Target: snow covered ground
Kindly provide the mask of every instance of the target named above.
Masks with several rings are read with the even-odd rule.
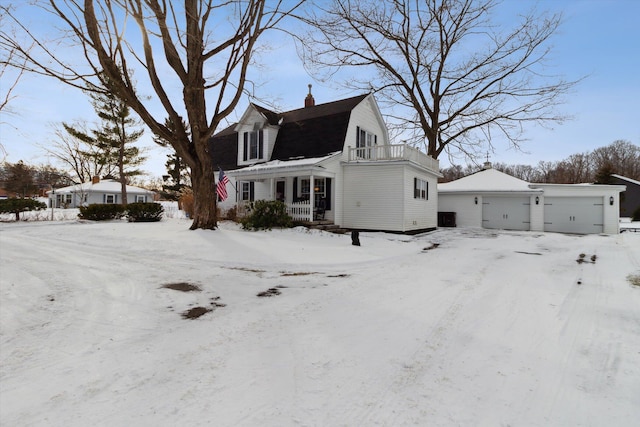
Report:
[[[171,218],[158,223],[56,221],[0,223],[0,425],[7,426],[419,426],[637,426],[640,420],[640,286],[631,285],[629,275],[640,275],[640,233],[583,236],[474,229],[444,229],[418,236],[360,233],[361,247],[352,246],[350,237],[302,229],[247,232],[228,222],[215,231],[189,231],[189,220]],[[200,317],[186,320],[182,314],[198,306],[213,310]],[[183,292],[162,286],[183,283],[199,286],[200,291]],[[271,297],[256,296],[272,288]]]

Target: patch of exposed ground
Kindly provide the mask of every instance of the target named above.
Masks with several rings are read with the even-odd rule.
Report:
[[[281,289],[286,287],[284,286],[277,286],[279,287],[269,288],[268,290],[261,292],[260,292],[255,296],[262,297],[271,297],[276,296],[281,294],[280,288]]]
[[[192,292],[196,291],[197,292],[201,291],[201,288],[196,285],[191,284],[186,282],[179,282],[175,283],[171,283],[163,285],[162,284],[162,288],[170,289],[179,291],[184,292]]]
[[[219,303],[220,297],[210,297],[210,307],[199,306],[193,307],[181,313],[181,316],[185,319],[196,319],[210,312],[219,307],[225,307],[226,304]],[[203,290],[199,286],[186,282],[177,282],[163,285],[160,287],[162,288],[174,290],[182,292],[199,292]],[[173,311],[173,306],[166,307]]]
[[[423,248],[423,251],[428,251],[439,247],[440,245],[440,243],[432,243],[430,246]]]
[[[322,274],[318,272],[290,272],[282,271],[284,272],[280,272],[281,276],[283,277],[300,276],[313,275]]]
[[[597,259],[597,257],[595,254],[590,257],[588,261],[586,258],[586,254],[582,253],[580,253],[576,262],[580,264],[585,263],[590,263],[595,264]]]

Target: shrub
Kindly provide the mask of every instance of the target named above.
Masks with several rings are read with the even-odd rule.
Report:
[[[124,216],[126,212],[124,206],[120,204],[91,204],[87,206],[82,206],[79,208],[80,212],[78,216],[82,219],[97,221],[105,220],[120,219]]]
[[[184,192],[179,199],[179,206],[181,210],[183,210],[188,218],[193,218],[194,210],[194,197],[192,193],[188,192]]]
[[[632,214],[632,221],[640,221],[640,205]]]
[[[131,203],[126,206],[128,221],[131,222],[156,222],[161,220],[163,215],[164,210],[161,204],[152,202],[150,203]]]
[[[0,213],[15,213],[15,217],[16,221],[19,221],[19,213],[27,211],[42,210],[47,208],[46,204],[33,199],[12,198],[0,200]]]
[[[237,207],[233,206],[226,211],[224,215],[224,219],[229,220],[234,222],[238,222],[238,214]]]
[[[286,207],[284,203],[280,201],[271,201],[259,200],[252,203],[249,215],[242,219],[241,222],[244,229],[270,229],[274,227],[292,227],[292,219],[286,212]]]

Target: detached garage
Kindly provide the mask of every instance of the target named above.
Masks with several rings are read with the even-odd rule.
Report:
[[[625,187],[620,185],[566,184],[532,184],[491,168],[490,164],[485,164],[484,170],[455,181],[438,185],[438,210],[440,214],[455,218],[455,225],[459,227],[479,227],[493,229],[540,231],[582,234],[617,234],[619,230],[619,197]]]

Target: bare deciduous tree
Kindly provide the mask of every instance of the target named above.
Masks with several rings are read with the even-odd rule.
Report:
[[[330,6],[303,19],[315,28],[300,39],[302,56],[307,67],[320,78],[331,76],[345,67],[368,68],[375,74],[359,73],[345,81],[346,86],[355,90],[376,92],[391,124],[399,125],[411,139],[415,136],[429,154],[436,159],[444,152],[463,155],[471,160],[492,147],[493,134],[499,134],[517,149],[524,140],[523,126],[527,123],[547,124],[566,120],[554,110],[562,101],[562,97],[577,83],[545,75],[545,62],[550,51],[548,42],[560,24],[560,17],[541,15],[532,10],[511,28],[504,28],[491,21],[491,14],[499,3],[493,0],[334,0]]]
[[[33,51],[27,51],[9,34],[0,29],[0,49],[16,49],[27,62],[26,69],[52,77],[77,88],[99,87],[97,76],[103,74],[109,82],[107,90],[126,102],[155,134],[170,142],[176,152],[190,166],[195,202],[192,228],[212,229],[217,227],[213,161],[209,151],[208,141],[222,120],[233,111],[242,96],[252,55],[259,38],[267,29],[274,28],[298,3],[285,10],[281,0],[275,1],[258,0],[244,1],[185,0],[181,2],[157,0],[48,0],[47,8],[68,30],[67,39],[76,42],[74,52],[81,52],[83,64],[74,64],[63,60],[58,52],[30,32],[24,24],[21,31],[35,43]],[[182,123],[182,116],[187,119],[189,131],[180,125],[171,130],[164,124],[167,117],[175,123]],[[131,77],[135,71],[138,86],[144,86],[153,92],[152,97],[136,90]],[[137,24],[137,34],[131,24]]]
[[[640,180],[640,146],[633,144],[629,141],[623,140],[617,140],[607,146],[595,149],[591,155],[593,171],[596,171],[609,165],[614,173],[636,180]]]
[[[92,177],[97,176],[115,175],[117,171],[115,164],[100,161],[102,154],[96,145],[89,144],[79,138],[73,136],[68,129],[75,129],[87,134],[90,132],[86,122],[77,122],[71,125],[65,124],[54,129],[55,139],[51,141],[46,145],[41,145],[42,149],[67,171],[74,184],[78,184],[90,181]]]

